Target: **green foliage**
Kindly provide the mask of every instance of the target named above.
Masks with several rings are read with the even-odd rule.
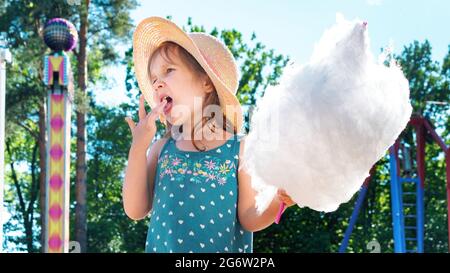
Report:
[[[437,113],[443,113],[442,111],[448,110],[450,106],[448,103],[450,101],[449,84],[449,54],[444,60],[442,68],[437,61],[432,61],[432,48],[428,40],[421,44],[417,41],[404,48],[402,54],[396,58],[402,68],[404,73],[410,84],[411,97],[411,101],[414,111],[428,117]],[[443,102],[448,104],[434,104],[437,102],[441,103]]]
[[[146,221],[132,222],[125,214],[123,209],[121,193],[124,170],[131,141],[131,136],[128,126],[124,120],[125,113],[123,109],[128,109],[128,105],[124,104],[113,109],[109,107],[97,105],[93,108],[91,117],[88,122],[88,152],[89,156],[88,167],[88,179],[90,187],[88,193],[88,252],[142,252],[144,247],[146,232]]]
[[[81,14],[87,10],[86,3],[90,1],[82,1],[81,5],[70,5],[65,1],[58,1],[42,0],[38,1],[20,0],[13,0],[9,1],[0,1],[0,32],[7,32],[9,47],[13,56],[13,64],[7,68],[8,79],[7,84],[7,114],[6,135],[11,141],[14,154],[18,152],[32,154],[34,145],[22,146],[14,146],[15,142],[20,139],[19,129],[23,129],[27,132],[28,136],[38,140],[39,129],[37,124],[39,120],[39,112],[46,100],[47,91],[43,84],[43,56],[51,52],[44,44],[41,36],[44,24],[50,19],[56,17],[66,18],[79,28]],[[90,4],[89,23],[90,27],[87,34],[88,66],[88,96],[77,91],[75,95],[75,109],[84,112],[89,112],[94,103],[91,98],[93,90],[90,85],[105,83],[109,80],[104,74],[103,68],[119,61],[117,50],[117,45],[122,42],[127,41],[131,36],[132,25],[129,13],[138,3],[134,0],[120,0],[100,1],[92,0]],[[39,232],[29,229],[17,234],[17,238],[11,238],[11,240],[26,240],[28,246],[27,251],[36,251],[36,247],[30,247],[30,243],[38,243],[39,240],[29,239],[39,237]],[[20,189],[25,192],[32,189],[35,194],[39,194],[39,189],[33,188],[33,182],[29,176],[24,176],[30,178],[20,185]],[[73,68],[78,67],[77,58],[79,51],[79,46],[69,55]],[[8,209],[14,212],[19,202],[16,194]],[[78,70],[74,69],[75,89],[79,90],[77,83]],[[72,175],[74,172],[75,160],[72,160],[71,167]],[[7,176],[6,185],[12,184],[12,179]],[[26,219],[21,218],[21,225],[27,226]],[[40,173],[39,165],[36,165],[36,176]],[[31,218],[31,225],[39,219]],[[14,193],[14,187],[8,187]],[[71,152],[75,151],[74,145]]]
[[[39,162],[37,154],[37,140],[24,129],[14,125],[14,138],[10,136],[6,137],[5,161],[7,168],[5,174],[6,181],[10,183],[5,184],[5,193],[4,197],[5,203],[11,217],[4,227],[5,243],[7,246],[12,244],[14,251],[21,252],[33,252],[39,250],[39,237],[40,227],[32,223],[40,219],[39,212],[40,208],[39,204],[36,200],[37,188],[39,187],[39,183],[37,170]],[[15,234],[23,234],[25,229],[25,236],[15,236]]]

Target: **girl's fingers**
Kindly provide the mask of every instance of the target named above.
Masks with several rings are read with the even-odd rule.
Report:
[[[155,122],[158,117],[163,111],[164,107],[167,103],[166,99],[165,101],[164,99],[163,102],[158,105],[153,109],[152,110],[148,115],[149,122]]]
[[[286,191],[283,189],[278,189],[277,193],[280,194],[286,195]]]
[[[278,189],[278,196],[279,200],[285,203],[288,207],[293,205],[297,203],[296,202],[292,200],[290,196],[288,195],[287,195],[286,191],[282,189]]]
[[[134,122],[130,117],[126,117],[125,119],[129,126],[131,131],[133,131],[133,130],[135,127],[136,126]]]
[[[286,206],[287,207],[288,207],[292,206],[296,204],[297,203],[292,200],[293,199],[288,198],[284,199],[280,198],[280,201],[284,203]]]
[[[287,204],[294,204],[295,203],[292,199],[287,197],[285,197],[281,198],[282,201]]]
[[[139,99],[139,119],[140,121],[144,119],[145,119],[146,115],[147,115],[146,113],[144,101],[144,97],[141,95]]]

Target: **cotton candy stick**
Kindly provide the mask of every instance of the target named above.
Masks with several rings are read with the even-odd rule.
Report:
[[[276,217],[275,222],[277,224],[279,224],[280,220],[286,206],[286,205],[283,201],[280,205],[279,210]]]

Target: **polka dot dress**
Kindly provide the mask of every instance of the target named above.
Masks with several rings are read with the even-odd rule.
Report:
[[[167,140],[161,151],[156,172],[154,197],[146,244],[146,252],[173,253],[252,253],[252,246],[253,234],[243,229],[238,220],[237,213],[238,188],[237,173],[239,154],[239,137],[235,136],[219,147],[203,152],[180,151],[176,146],[175,140],[171,138]]]

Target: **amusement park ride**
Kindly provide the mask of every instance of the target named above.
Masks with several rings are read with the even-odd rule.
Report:
[[[449,249],[450,247],[450,149],[436,132],[428,120],[421,116],[417,115],[412,115],[408,125],[414,127],[415,134],[416,160],[415,168],[411,156],[411,147],[414,147],[413,143],[408,143],[400,136],[393,145],[389,148],[391,202],[391,209],[393,226],[394,252],[399,253],[424,253],[425,214],[424,199],[425,177],[425,150],[426,138],[431,139],[437,143],[444,153],[445,157],[446,167],[447,203],[447,213],[449,237]],[[367,191],[371,177],[370,175],[365,181],[361,188],[343,240],[339,249],[341,253],[346,251],[351,234],[356,221]]]

